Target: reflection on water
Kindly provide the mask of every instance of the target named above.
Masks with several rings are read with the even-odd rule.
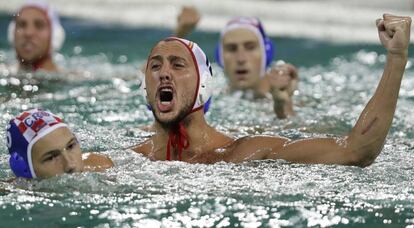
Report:
[[[42,73],[17,75],[10,72],[10,63],[13,56],[11,52],[1,51],[0,78],[1,109],[0,128],[4,128],[10,118],[23,110],[38,107],[48,109],[63,117],[77,135],[84,151],[97,151],[107,154],[114,160],[116,167],[104,173],[86,173],[63,176],[41,181],[16,180],[12,183],[1,183],[0,188],[4,189],[0,194],[1,219],[7,227],[42,225],[47,227],[54,226],[142,226],[215,226],[219,227],[236,226],[248,227],[271,226],[324,226],[354,224],[375,226],[387,224],[414,225],[414,184],[413,180],[414,142],[414,120],[412,114],[414,103],[414,78],[410,62],[403,82],[396,117],[382,153],[373,165],[367,168],[319,165],[304,165],[270,160],[236,164],[220,163],[209,165],[174,162],[153,162],[126,149],[146,139],[150,134],[139,130],[139,126],[148,125],[153,121],[152,114],[146,109],[144,99],[139,88],[142,75],[138,70],[144,61],[131,61],[120,56],[117,63],[109,61],[103,53],[93,56],[58,56],[59,63],[67,69],[70,73],[51,75]],[[296,99],[297,116],[286,120],[279,120],[274,117],[270,100],[262,100],[256,103],[238,98],[237,94],[232,95],[223,93],[225,81],[222,71],[215,66],[215,94],[212,106],[207,116],[209,123],[227,134],[237,137],[254,134],[280,135],[295,139],[343,134],[350,130],[375,88],[381,75],[385,56],[369,51],[359,51],[351,55],[334,57],[328,64],[300,68],[301,84]],[[4,180],[14,177],[8,167],[8,158],[4,135],[0,135],[0,178]],[[47,82],[44,78],[55,78]]]

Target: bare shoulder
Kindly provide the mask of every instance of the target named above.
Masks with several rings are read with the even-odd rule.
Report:
[[[283,137],[275,136],[248,136],[246,137],[240,138],[234,141],[232,145],[228,147],[229,153],[228,161],[232,162],[236,162],[236,163],[245,161],[254,160],[259,160],[266,159],[269,153],[273,152],[277,148],[282,147],[285,143],[289,141],[289,139]]]
[[[108,156],[100,154],[94,153],[87,153],[83,155],[84,159],[83,158],[84,165],[84,171],[91,171],[98,172],[103,171],[114,166],[114,164],[113,162]]]
[[[131,149],[135,152],[138,153],[142,154],[146,156],[152,151],[153,144],[152,142],[152,138],[149,139],[137,145],[130,148]]]

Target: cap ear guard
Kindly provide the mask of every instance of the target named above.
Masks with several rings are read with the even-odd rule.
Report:
[[[215,52],[215,58],[218,65],[222,68],[224,68],[223,59],[222,60],[221,45],[221,41],[219,41],[216,47]]]
[[[209,109],[211,103],[212,97],[213,96],[209,97],[208,99],[204,104],[203,109],[204,113],[207,113]]]
[[[264,29],[263,25],[259,19],[258,18],[254,18],[257,20],[259,32],[260,32],[263,38],[264,44],[264,46],[266,57],[265,67],[269,67],[273,59],[274,55],[274,47],[273,43],[269,37],[266,33]]]
[[[211,89],[208,81],[210,81],[209,77],[211,77],[212,76],[206,73],[201,77],[200,78],[200,85],[198,97],[199,103],[205,104],[206,101],[210,99],[211,95]]]
[[[14,33],[16,25],[15,21],[13,20],[9,23],[8,29],[8,33],[7,35],[8,41],[13,47],[14,45]]]
[[[62,24],[56,24],[52,30],[52,45],[53,51],[57,51],[61,49],[65,40],[65,31],[61,25]]]
[[[213,79],[213,75],[212,68],[207,56],[202,51],[202,49],[197,46],[196,51],[194,52],[198,52],[198,58],[200,58],[196,61],[202,61],[201,53],[205,60],[203,63],[206,65],[204,65],[200,62],[198,63],[199,67],[200,65],[204,66],[200,68],[200,72],[202,72],[202,75],[200,75],[200,81],[198,95],[196,103],[204,105],[203,106],[203,110],[205,114],[209,109],[210,103],[211,103],[212,91],[211,84]]]
[[[145,77],[142,81],[141,79],[140,89],[142,92],[145,98],[147,98],[146,86],[145,79]]]
[[[31,173],[28,161],[17,152],[18,150],[22,150],[22,146],[24,149],[24,145],[25,143],[23,137],[19,136],[16,137],[17,142],[13,143],[12,140],[12,134],[14,134],[18,131],[16,126],[14,125],[9,124],[7,127],[6,132],[7,147],[8,147],[10,154],[9,163],[10,167],[14,174],[18,177],[33,178],[33,176]],[[15,144],[17,143],[18,145]]]
[[[27,162],[28,161],[25,161],[23,157],[21,157],[17,152],[13,152],[10,154],[9,163],[10,167],[14,174],[19,177],[29,178],[33,178],[31,174],[29,166]]]
[[[212,93],[211,82],[212,78],[213,80],[213,73],[211,65],[209,60],[207,56],[205,54],[205,62],[207,69],[207,71],[204,71],[203,74],[200,79],[200,89],[199,93],[200,99],[203,99],[202,103],[204,103],[204,105],[207,101],[211,102]]]
[[[266,60],[266,67],[269,67],[271,64],[273,59],[274,53],[274,45],[273,43],[269,37],[266,37],[265,40],[265,44]]]
[[[147,109],[150,111],[152,111],[152,107],[150,105],[147,100],[147,94],[146,89],[145,78],[144,78],[141,83],[140,88],[140,89],[143,93],[145,99],[147,103],[146,104]]]

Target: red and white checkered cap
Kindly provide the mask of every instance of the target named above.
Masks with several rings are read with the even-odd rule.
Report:
[[[42,138],[56,129],[62,127],[68,127],[59,117],[50,112],[39,109],[33,109],[28,111],[25,111],[18,116],[11,120],[9,125],[7,129],[7,144],[10,154],[17,153],[26,162],[31,174],[31,178],[37,178],[33,167],[32,160],[32,148],[35,143]]]

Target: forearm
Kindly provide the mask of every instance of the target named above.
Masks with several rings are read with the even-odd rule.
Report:
[[[183,38],[190,34],[195,28],[197,24],[197,22],[195,21],[191,23],[180,23],[179,21],[175,29],[174,30],[174,36],[178,37]],[[197,20],[198,22],[198,19]]]
[[[295,114],[293,108],[293,104],[292,100],[286,101],[280,101],[274,100],[274,103],[273,108],[276,115],[279,119],[283,119],[289,117],[287,116],[292,116]]]
[[[271,91],[273,100],[273,108],[276,115],[279,119],[288,118],[286,117],[294,115],[293,106],[292,96],[287,93],[289,92],[285,90],[283,91],[276,89],[275,89]]]
[[[177,26],[174,31],[174,36],[178,37],[183,38],[191,32],[191,29],[186,29],[181,26]]]
[[[279,119],[283,119],[287,117],[287,115],[285,111],[285,102],[283,101],[278,101],[274,100],[274,103],[273,108],[276,115]]]
[[[200,15],[196,8],[192,7],[184,6],[181,11],[181,12],[177,18],[177,25],[174,31],[176,37],[178,37],[182,38],[186,36],[190,33],[191,33],[198,23],[200,19]]]
[[[286,141],[282,147],[276,148],[270,153],[265,157],[268,159],[283,159],[287,161],[299,163],[318,164],[329,164],[352,165],[358,165],[356,156],[348,151],[347,144],[345,140],[341,138],[313,138],[311,139],[306,139],[291,141]]]
[[[407,55],[396,55],[388,54],[385,69],[379,84],[373,96],[363,111],[348,138],[350,149],[356,153],[361,155],[362,159],[367,158],[372,161],[380,151],[385,140],[387,134],[391,125],[397,103],[398,95],[407,59]]]

